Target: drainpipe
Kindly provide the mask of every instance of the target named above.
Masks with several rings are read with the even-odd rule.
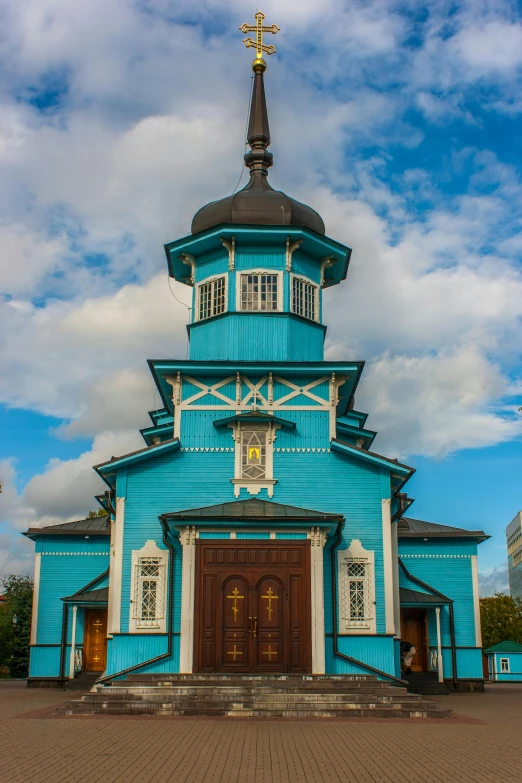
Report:
[[[169,551],[169,576],[168,599],[168,624],[167,628],[168,640],[168,647],[166,652],[150,659],[117,672],[100,678],[96,680],[95,685],[102,684],[114,679],[120,677],[171,656],[173,644],[173,605],[174,583],[174,547],[168,536],[168,529],[167,522],[160,518],[160,522],[163,530],[163,541]]]
[[[67,631],[68,611],[68,604],[64,602],[62,613],[62,623],[61,642],[60,661],[60,665],[59,678],[62,685],[65,678],[64,672],[65,666],[66,640]]]
[[[389,680],[398,685],[407,686],[408,682],[347,655],[339,651],[338,644],[338,629],[337,606],[337,569],[336,556],[337,550],[342,541],[342,532],[346,521],[342,520],[338,523],[336,538],[331,548],[332,582],[333,612],[333,651],[335,656],[341,659],[357,666],[376,675],[381,676]]]
[[[449,605],[450,638],[452,660],[453,680],[454,687],[458,689],[459,685],[457,673],[457,667],[456,646],[455,635],[454,612],[453,601]]]

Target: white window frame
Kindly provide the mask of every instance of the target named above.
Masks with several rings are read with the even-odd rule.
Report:
[[[131,565],[131,578],[129,628],[129,632],[166,633],[168,571],[168,550],[160,549],[155,541],[149,539],[141,550],[132,550]],[[156,615],[153,620],[142,618],[140,608],[142,597],[142,584],[145,580],[140,573],[142,561],[157,560],[159,571],[157,578],[159,590],[156,605]]]
[[[236,271],[236,308],[237,312],[246,313],[256,313],[267,314],[283,311],[283,290],[284,280],[282,271],[273,269],[254,268],[256,269],[245,269]],[[241,276],[244,275],[272,275],[277,277],[277,308],[274,310],[243,310],[241,306],[242,305],[241,290]]]
[[[315,323],[320,323],[320,306],[319,285],[305,276],[292,273],[290,275],[290,312]],[[293,295],[294,289],[294,281],[298,281],[311,286],[314,290],[314,317],[313,319],[301,313],[296,312],[294,309],[294,299]]]
[[[510,673],[510,659],[501,657],[499,660],[500,666],[500,672],[498,672],[502,674],[505,673]]]
[[[228,311],[228,274],[215,274],[217,275],[212,275],[200,281],[196,284],[195,311],[195,321],[199,322],[208,320],[213,317],[217,317],[218,315],[222,315]],[[201,289],[205,285],[214,283],[221,279],[224,279],[224,308],[222,312],[203,317],[200,317]],[[211,304],[211,311],[214,297],[214,290],[212,287]]]
[[[366,550],[358,539],[353,539],[348,549],[338,552],[338,598],[339,628],[340,634],[348,635],[353,634],[376,634],[375,572],[375,557],[373,551]],[[349,566],[357,563],[364,564],[365,572],[363,585],[364,593],[364,618],[350,618],[350,583],[361,581],[358,577],[351,579],[348,572]]]
[[[238,497],[242,488],[247,490],[248,494],[257,495],[261,489],[267,489],[269,497],[273,497],[273,489],[277,481],[273,476],[273,443],[276,438],[276,431],[280,428],[280,424],[270,422],[262,423],[250,423],[246,421],[238,421],[230,425],[232,429],[232,436],[235,442],[235,465],[233,482],[235,496]],[[265,457],[265,476],[261,478],[252,478],[243,475],[243,440],[242,433],[246,431],[252,431],[254,428],[266,432]]]

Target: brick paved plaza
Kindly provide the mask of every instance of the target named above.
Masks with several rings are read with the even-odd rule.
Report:
[[[24,683],[0,682],[0,725],[1,737],[0,782],[5,783],[106,783],[229,782],[282,783],[290,781],[341,783],[414,783],[422,781],[437,783],[519,783],[522,779],[522,684],[487,686],[486,693],[441,697],[444,704],[455,710],[455,719],[423,721],[401,720],[285,720],[275,721],[195,718],[120,717],[54,716],[52,710],[66,698],[62,691],[26,689]]]

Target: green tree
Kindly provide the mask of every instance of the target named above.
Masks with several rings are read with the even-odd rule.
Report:
[[[86,518],[91,519],[99,517],[107,516],[107,512],[104,508],[99,508],[95,510],[90,510]]]
[[[522,644],[522,601],[497,591],[494,596],[481,599],[480,604],[483,645],[484,649],[506,640],[511,640]]]
[[[5,577],[1,582],[5,601],[0,610],[0,663],[8,668],[10,676],[14,678],[27,678],[29,665],[30,634],[32,607],[33,581],[30,577],[11,574]],[[16,622],[12,621],[16,618]]]

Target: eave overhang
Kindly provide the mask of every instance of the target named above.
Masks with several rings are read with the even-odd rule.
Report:
[[[227,427],[236,422],[257,423],[269,423],[276,424],[283,428],[293,429],[296,427],[296,423],[282,418],[259,411],[260,412],[250,412],[242,414],[237,414],[226,418],[218,419],[213,422],[215,428]]]
[[[388,468],[391,474],[401,480],[401,486],[415,473],[415,469],[373,452],[350,445],[336,439],[332,439],[331,444],[331,449],[351,456],[365,460],[376,466]]]
[[[172,436],[173,430],[173,420],[168,423],[141,429],[139,431],[145,441],[149,446],[154,445],[154,438],[165,438],[165,436]]]
[[[167,381],[167,377],[175,377],[178,372],[196,377],[200,375],[211,376],[235,375],[238,371],[241,375],[250,374],[275,374],[299,376],[305,376],[316,372],[322,375],[333,374],[346,376],[346,381],[338,388],[339,398],[337,409],[337,416],[343,415],[349,407],[352,401],[364,367],[364,362],[335,362],[331,361],[311,362],[281,362],[275,363],[265,362],[228,361],[159,360],[148,360],[148,364],[164,405],[169,414],[173,416],[172,387]]]
[[[156,444],[120,457],[114,457],[108,461],[94,466],[94,469],[107,484],[112,488],[114,487],[116,474],[118,469],[167,453],[178,450],[180,447],[179,439],[175,438],[160,444]]]
[[[180,282],[191,285],[192,270],[183,258],[183,253],[197,258],[223,247],[222,239],[231,240],[235,236],[236,246],[244,239],[246,244],[254,244],[259,247],[279,245],[284,250],[287,238],[292,242],[301,240],[300,250],[320,264],[328,258],[328,265],[324,269],[325,287],[337,284],[346,278],[351,255],[351,249],[323,235],[308,229],[294,226],[232,225],[223,224],[196,234],[187,236],[165,245],[165,250],[169,275]]]
[[[370,447],[376,437],[377,433],[373,431],[363,429],[354,425],[351,425],[338,420],[336,422],[336,428],[341,432],[339,433],[358,439],[365,440],[366,448]]]

